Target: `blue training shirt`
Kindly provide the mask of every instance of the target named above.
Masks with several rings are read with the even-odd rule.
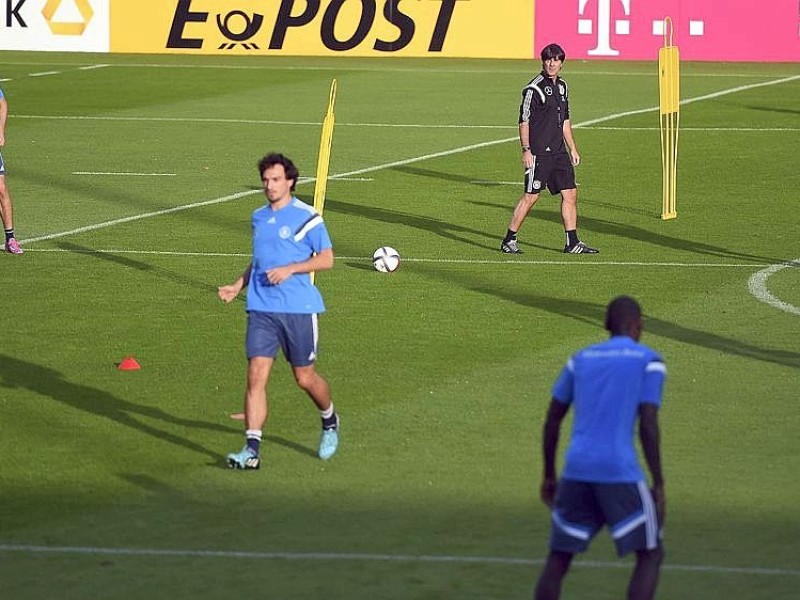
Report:
[[[280,284],[274,285],[267,280],[266,271],[273,268],[307,260],[314,254],[333,246],[322,218],[311,206],[293,197],[289,204],[281,209],[275,210],[268,204],[254,211],[252,217],[252,270],[248,287],[246,307],[248,311],[312,314],[324,312],[325,308],[321,294],[311,282],[309,273],[294,274]]]
[[[574,354],[566,363],[553,387],[552,396],[556,401],[574,405],[573,428],[562,475],[564,479],[601,483],[632,483],[644,480],[644,473],[639,463],[634,442],[634,430],[640,404],[647,403],[660,406],[666,371],[665,364],[655,351],[627,336],[615,336],[604,342],[590,346]]]

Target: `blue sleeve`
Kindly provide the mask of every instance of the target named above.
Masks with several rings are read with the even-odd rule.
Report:
[[[551,395],[553,399],[565,404],[569,404],[573,401],[574,379],[574,365],[573,360],[571,357],[562,369],[552,388]]]
[[[321,223],[312,229],[308,234],[307,238],[312,250],[317,253],[327,249],[332,248],[332,242],[323,221]]]
[[[642,390],[641,403],[654,404],[661,407],[663,388],[666,377],[666,366],[662,359],[655,354],[646,365]]]

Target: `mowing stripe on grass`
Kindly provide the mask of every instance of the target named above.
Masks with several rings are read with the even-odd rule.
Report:
[[[25,239],[20,241],[25,244],[54,239],[92,231],[116,225],[191,209],[199,207],[223,203],[253,195],[263,193],[262,189],[256,189],[237,193],[218,198],[130,216],[81,227],[71,230]],[[508,138],[500,140],[479,143],[454,149],[374,166],[334,175],[328,178],[332,180],[351,177],[394,167],[406,165],[434,158],[452,155],[475,149],[501,144],[515,138]],[[316,178],[298,178],[297,185],[314,182]]]
[[[145,121],[196,122],[291,125],[320,126],[321,122],[253,120],[249,119],[186,118],[182,117],[129,117],[107,116],[64,116],[42,115],[16,115],[15,118],[30,119],[71,120]],[[498,125],[460,125],[436,124],[432,125],[410,124],[364,123],[336,123],[341,126],[395,128],[469,129],[516,129],[516,126]],[[679,103],[683,105],[762,87],[781,84],[800,79],[800,74],[779,79],[739,86],[700,96],[683,100]],[[650,107],[601,117],[573,125],[576,128],[586,128],[595,124],[628,116],[632,116],[656,111],[660,107]],[[518,140],[517,136],[502,140],[497,143]],[[776,129],[776,131],[797,131],[789,127],[788,129]],[[749,129],[739,129],[731,128],[730,131],[746,131]],[[697,132],[706,130],[698,127]],[[710,128],[708,130],[715,130],[718,128]]]
[[[395,72],[426,73],[450,73],[459,74],[486,73],[494,75],[501,73],[531,73],[527,61],[518,69],[512,61],[508,61],[509,69],[487,68],[469,68],[459,67],[455,68],[422,66],[418,67],[380,66],[350,66],[338,64],[342,61],[336,60],[337,64],[326,66],[292,65],[285,66],[274,64],[263,65],[221,64],[191,64],[128,63],[106,64],[97,66],[111,66],[119,68],[166,69],[194,69],[296,71],[368,72],[391,73]],[[643,70],[639,72],[601,71],[585,70],[572,64],[569,71],[570,75],[592,76],[649,77],[657,77],[652,70]],[[725,73],[681,73],[681,77],[692,78],[713,78],[756,79],[768,78],[772,76],[759,72],[739,72]],[[4,61],[3,65],[26,66],[51,66],[81,68],[82,63],[30,61]]]
[[[164,117],[81,115],[30,115],[20,114],[13,117],[18,119],[68,121],[102,121],[125,122],[156,122],[235,124],[276,125],[289,126],[309,126],[318,127],[323,123],[314,121],[289,121],[258,119],[249,119],[182,117]],[[398,128],[425,129],[499,129],[516,130],[518,126],[504,125],[481,125],[447,124],[357,123],[342,123],[336,122],[337,127]]]
[[[258,193],[263,193],[261,189],[237,193],[210,200],[193,203],[112,220],[67,231],[20,240],[25,244],[48,240],[91,231],[120,224],[204,206],[222,203],[242,198]],[[519,140],[516,136],[468,145],[448,150],[391,162],[330,176],[331,179],[351,177],[377,171],[457,154]],[[719,97],[728,94],[770,85],[774,85],[800,79],[799,75],[732,88],[694,98],[683,100],[681,104]],[[575,127],[587,126],[629,116],[656,111],[659,107],[652,107],[618,113],[576,124]],[[301,184],[315,181],[315,178],[302,178],[296,183]]]
[[[99,555],[161,557],[225,558],[261,560],[316,561],[366,561],[389,562],[451,563],[466,564],[533,565],[544,565],[545,559],[480,556],[427,555],[352,553],[317,552],[306,553],[298,552],[258,552],[211,550],[189,550],[91,547],[69,546],[48,546],[17,544],[0,544],[0,551],[22,553],[45,554]],[[665,563],[662,570],[696,572],[718,574],[737,574],[775,576],[800,576],[800,570],[756,567],[729,567],[709,565],[686,565]],[[623,561],[615,562],[593,561],[575,561],[574,566],[599,569],[629,569],[630,565]]]

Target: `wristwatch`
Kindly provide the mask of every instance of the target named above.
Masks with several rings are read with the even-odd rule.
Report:
[[[522,146],[521,149],[523,153],[527,151],[530,151],[530,146]]]

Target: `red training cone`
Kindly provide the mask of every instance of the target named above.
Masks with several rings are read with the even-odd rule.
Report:
[[[120,370],[140,370],[141,366],[133,356],[124,358],[117,368]]]

